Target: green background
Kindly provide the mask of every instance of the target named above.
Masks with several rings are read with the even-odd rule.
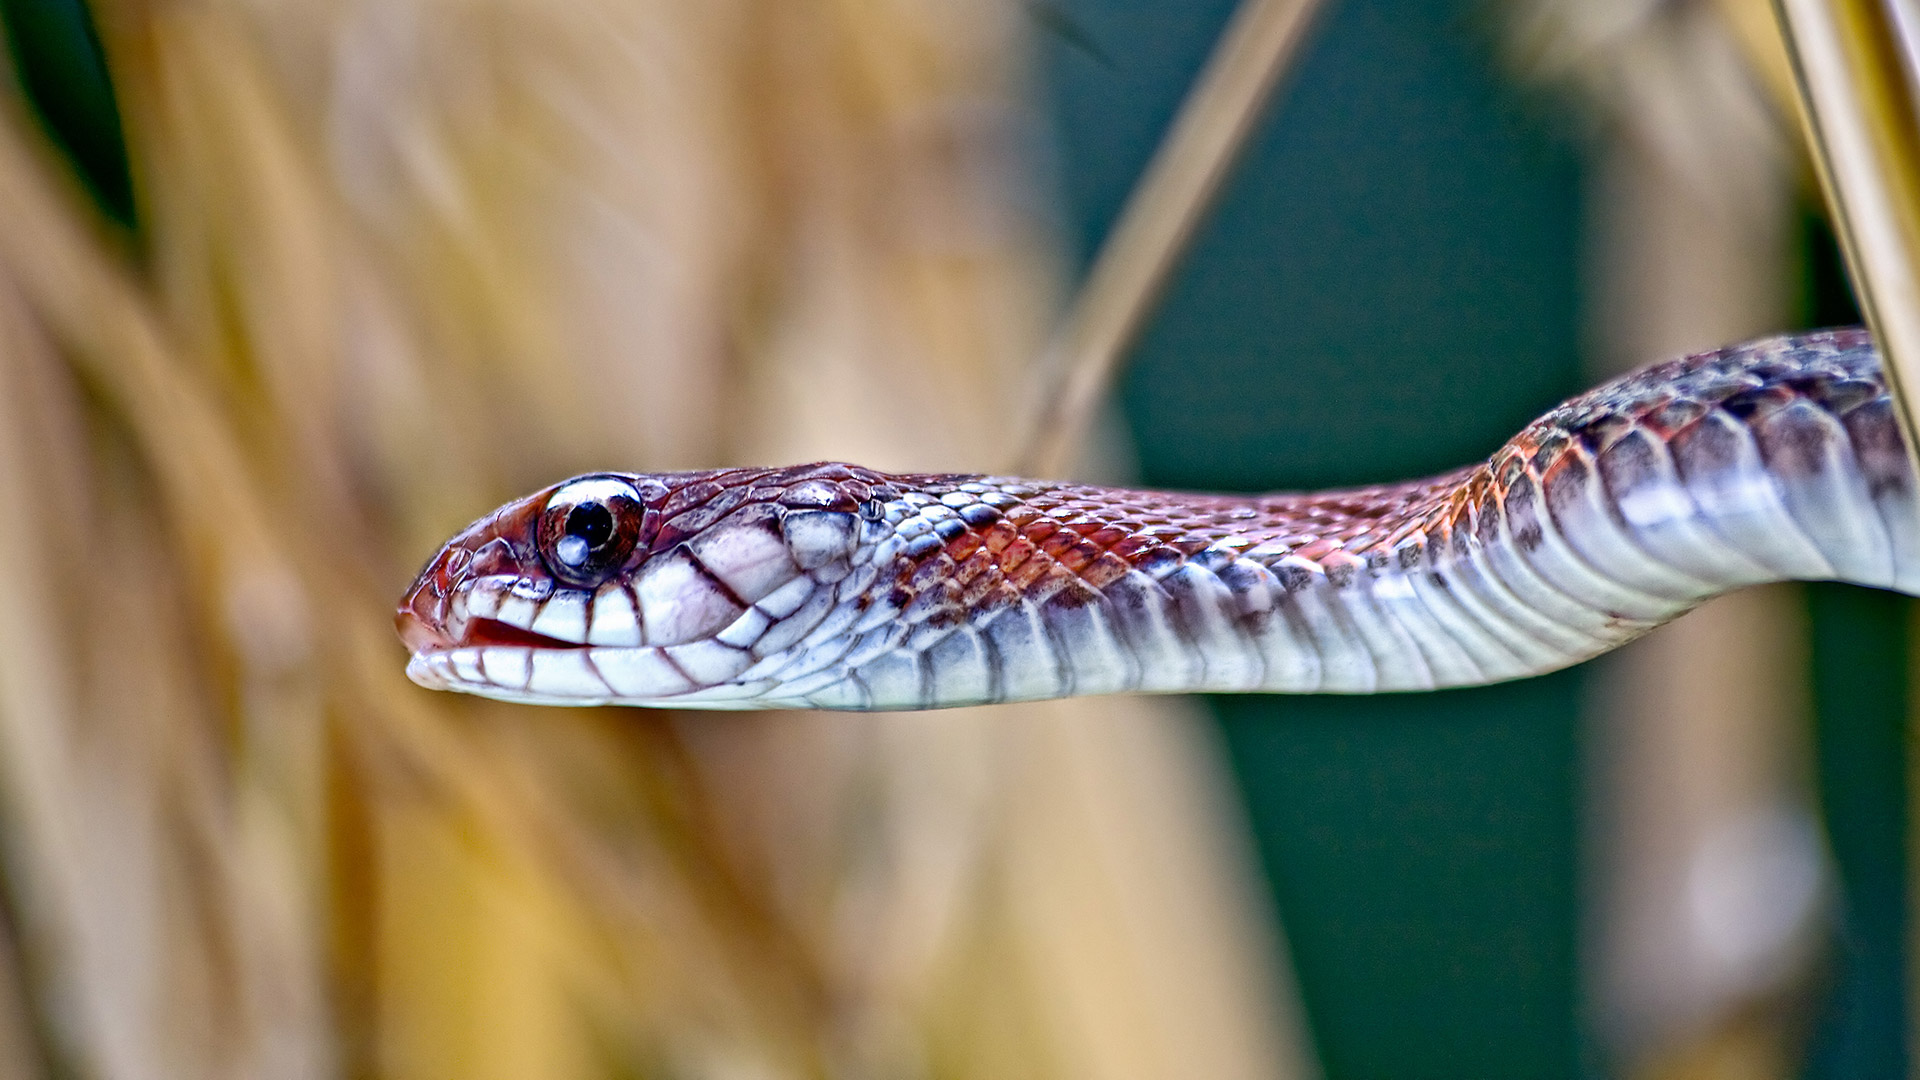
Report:
[[[1251,491],[1401,479],[1483,457],[1534,415],[1585,384],[1581,351],[1583,125],[1571,102],[1517,88],[1504,74],[1487,5],[1426,0],[1353,0],[1332,5],[1131,358],[1121,394],[1147,484]],[[1329,1077],[1555,1077],[1611,1072],[1583,1027],[1578,985],[1582,669],[1518,684],[1421,696],[1220,698],[1211,702],[1244,793],[1265,873],[1288,935],[1315,1039]],[[1806,1076],[1893,1076],[1905,1074],[1905,722],[1908,601],[1839,585],[1810,587],[1819,778],[1843,895],[1832,966],[1812,1008]],[[1045,7],[1042,64],[1051,88],[1061,189],[1082,260],[1098,246],[1233,6],[1225,1],[1063,0]],[[1816,220],[1809,224],[1806,326],[1858,321],[1828,238]]]

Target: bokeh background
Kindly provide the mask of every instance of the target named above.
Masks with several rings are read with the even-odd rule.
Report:
[[[1230,0],[739,0],[677,5],[646,0],[0,0],[0,506],[0,1075],[27,1077],[1894,1077],[1910,1070],[1907,600],[1845,587],[1779,587],[1722,599],[1599,664],[1509,686],[1422,696],[1097,701],[884,717],[536,710],[434,695],[408,685],[386,613],[411,573],[443,537],[502,500],[572,472],[838,458],[894,469],[1004,470],[1044,382],[1033,361],[1229,16]],[[1548,404],[1616,370],[1751,335],[1858,320],[1811,185],[1768,7],[1745,0],[1348,0],[1330,3],[1138,342],[1077,475],[1182,487],[1253,490],[1398,479],[1482,456]]]

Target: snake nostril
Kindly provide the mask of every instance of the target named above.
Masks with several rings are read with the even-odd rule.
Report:
[[[409,593],[395,617],[395,628],[410,653],[418,654],[447,648],[455,644],[444,631],[445,599],[435,599],[424,605],[430,610],[422,610],[425,590],[417,589]]]
[[[451,595],[467,575],[473,556],[471,551],[465,548],[454,548],[446,553],[430,576],[434,591],[437,596],[444,597]]]

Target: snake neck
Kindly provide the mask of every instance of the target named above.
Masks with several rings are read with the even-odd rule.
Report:
[[[799,687],[807,703],[851,707],[932,705],[1126,691],[1265,691],[1359,693],[1472,685],[1543,673],[1607,651],[1723,591],[1767,581],[1828,579],[1920,592],[1920,524],[1915,485],[1877,354],[1862,330],[1765,340],[1640,371],[1574,399],[1533,423],[1484,463],[1424,481],[1311,494],[1198,496],[972,477],[898,477],[906,492],[871,529],[875,567],[899,567],[864,618],[872,626],[840,662]]]

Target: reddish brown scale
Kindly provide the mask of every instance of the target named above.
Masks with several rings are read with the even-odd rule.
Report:
[[[981,549],[971,554],[964,562],[959,563],[956,572],[956,579],[964,585],[969,584],[985,575],[998,575],[999,569],[991,552]]]
[[[995,591],[1008,588],[1004,575],[989,565],[982,568],[971,576],[963,579],[964,583],[958,598],[961,604],[971,607]]]
[[[1125,576],[1132,568],[1127,561],[1111,552],[1103,552],[1091,563],[1081,570],[1080,574],[1083,581],[1096,588],[1103,588]]]
[[[1294,549],[1291,554],[1310,560],[1317,560],[1336,549],[1340,541],[1330,538],[1317,539]]]
[[[659,509],[664,516],[670,518],[704,504],[724,490],[720,484],[710,479],[702,479],[687,483],[675,490]]]
[[[957,562],[968,559],[985,544],[978,532],[969,531],[961,534],[946,545],[946,553]]]
[[[1063,529],[1049,533],[1039,544],[1040,551],[1057,560],[1076,548],[1080,542],[1080,538],[1070,530]]]
[[[1048,585],[1057,584],[1057,589],[1049,590],[1048,595],[1052,602],[1058,606],[1071,608],[1097,603],[1100,599],[1100,592],[1088,583],[1061,568],[1056,568],[1054,577],[1049,579]]]
[[[1029,562],[1038,550],[1038,546],[1028,538],[1021,536],[1014,540],[999,556],[1000,565],[1003,570],[1009,572]]]
[[[1069,572],[1078,575],[1092,562],[1096,554],[1095,550],[1085,545],[1074,545],[1057,556],[1057,562]]]
[[[1003,521],[1010,527],[1017,530],[1024,529],[1043,516],[1038,508],[1029,503],[1017,506],[1008,510],[1004,514]]]

